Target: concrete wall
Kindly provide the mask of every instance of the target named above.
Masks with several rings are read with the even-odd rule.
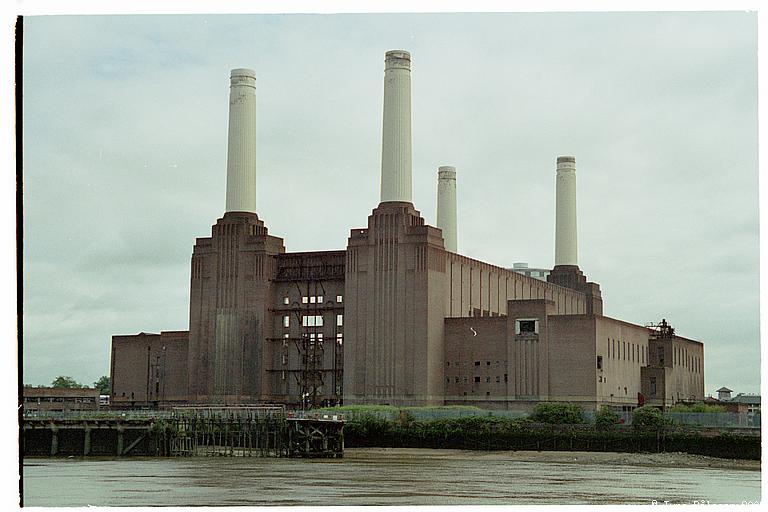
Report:
[[[368,229],[353,229],[348,242],[345,289],[347,296],[345,311],[347,323],[343,365],[349,370],[344,373],[345,403],[385,403],[403,405],[443,404],[443,331],[445,284],[445,253],[440,231],[427,225],[410,203],[390,202],[380,204],[368,219]]]
[[[595,331],[596,317],[589,315],[577,315],[573,316],[549,316],[549,350],[550,400],[559,401],[580,402],[586,408],[593,408],[597,391],[596,346]]]
[[[704,399],[703,348],[702,343],[677,336],[653,339],[649,340],[649,360],[650,368],[643,370],[641,377],[641,389],[646,398],[648,404],[660,407],[667,407],[679,401],[696,401]]]
[[[111,383],[110,402],[112,406],[146,406],[182,403],[187,400],[188,364],[188,331],[166,331],[159,334],[142,333],[135,335],[117,335],[112,337],[111,371],[110,376]]]
[[[268,357],[268,338],[272,337],[272,316],[267,310],[274,301],[270,280],[275,278],[277,271],[276,255],[284,252],[282,240],[268,235],[267,230],[255,214],[230,212],[225,214],[212,228],[212,238],[198,238],[192,258],[190,310],[189,389],[190,401],[208,403],[251,403],[270,393],[270,380],[262,365]]]
[[[488,403],[507,400],[509,381],[507,366],[507,340],[506,317],[465,318],[445,318],[445,401],[470,401]]]
[[[553,301],[555,305],[555,314],[585,314],[585,294],[530,277],[458,254],[447,252],[445,256],[446,260],[445,273],[447,282],[445,286],[445,317],[485,316],[506,315],[508,301],[518,299],[545,299]]]
[[[597,354],[603,357],[603,370],[597,374],[602,377],[602,382],[597,382],[599,399],[607,405],[622,406],[636,406],[638,402],[638,394],[641,390],[641,367],[648,365],[648,358],[649,332],[647,328],[607,317],[597,317],[596,342]]]

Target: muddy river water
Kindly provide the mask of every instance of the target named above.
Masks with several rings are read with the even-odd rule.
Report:
[[[656,465],[638,465],[629,453],[622,458],[566,452],[549,457],[521,452],[479,452],[448,450],[417,450],[347,449],[344,459],[313,460],[253,458],[93,459],[25,459],[23,467],[24,506],[208,506],[303,505],[317,506],[368,505],[471,505],[576,504],[651,504],[653,500],[675,503],[729,503],[756,502],[760,500],[760,472],[754,463],[750,469],[719,467],[682,467],[678,464]]]

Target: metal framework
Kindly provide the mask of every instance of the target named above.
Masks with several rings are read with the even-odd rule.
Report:
[[[269,311],[289,314],[291,318],[300,328],[300,336],[278,337],[267,338],[269,341],[282,343],[282,349],[274,352],[279,353],[285,364],[293,362],[288,350],[289,343],[295,348],[296,364],[283,368],[273,368],[266,370],[271,373],[284,372],[291,375],[298,389],[297,395],[291,397],[291,403],[300,404],[302,408],[314,408],[326,405],[336,405],[341,403],[343,394],[343,335],[336,321],[336,315],[344,310],[343,306],[331,300],[319,302],[314,300],[303,303],[300,299],[282,307],[272,307]],[[277,281],[290,282],[296,287],[299,297],[326,297],[326,282],[343,280],[345,266],[333,264],[308,265],[298,257],[298,265],[278,269]],[[331,319],[333,328],[331,333],[327,325],[318,325],[314,322],[303,321],[307,317],[322,317],[326,320],[325,312],[332,312]],[[331,367],[326,367],[326,354],[327,350],[332,350]],[[326,338],[325,334],[330,334],[331,339]]]

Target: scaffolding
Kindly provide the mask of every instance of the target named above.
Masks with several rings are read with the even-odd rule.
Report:
[[[647,328],[651,331],[651,337],[657,339],[669,339],[674,338],[675,334],[675,329],[663,319],[659,324],[650,323],[645,326]]]
[[[277,346],[273,352],[280,357],[281,367],[267,369],[271,374],[280,373],[283,379],[289,374],[295,385],[294,391],[287,384],[285,390],[291,404],[300,405],[302,409],[341,404],[343,393],[343,331],[338,324],[337,317],[345,311],[343,305],[331,300],[324,300],[327,296],[326,284],[331,281],[343,281],[343,265],[328,264],[310,265],[298,258],[298,265],[282,268],[278,272],[277,281],[290,282],[295,288],[300,299],[284,305],[270,308],[271,312],[284,314],[299,327],[299,336],[289,334],[267,339]],[[292,358],[289,347],[295,350]],[[324,323],[331,319],[331,327]]]

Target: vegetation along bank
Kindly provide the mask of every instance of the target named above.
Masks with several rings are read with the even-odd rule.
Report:
[[[345,414],[344,438],[346,447],[431,448],[485,450],[504,450],[638,452],[652,453],[677,452],[733,459],[760,460],[760,435],[750,435],[723,430],[703,431],[671,423],[658,409],[644,406],[633,411],[632,425],[622,425],[618,415],[606,408],[601,409],[589,422],[580,408],[574,405],[541,403],[528,417],[511,418],[488,415],[488,411],[463,411],[461,416],[417,420],[416,416],[424,417],[423,410],[406,408],[400,409],[385,407],[352,407],[330,408],[323,411]],[[437,408],[432,416],[439,416],[441,411],[447,412],[447,408]]]

